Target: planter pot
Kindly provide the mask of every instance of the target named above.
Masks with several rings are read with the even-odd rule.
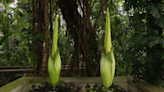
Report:
[[[0,88],[0,92],[28,92],[31,88],[33,84],[37,85],[41,85],[41,83],[46,82],[50,82],[49,78],[47,77],[22,77],[18,79]],[[114,79],[114,83],[120,86],[126,90],[128,92],[164,92],[164,88],[161,88],[153,85],[144,81],[140,81],[140,82],[135,84],[133,83],[132,82],[132,77],[115,77]],[[85,86],[87,83],[91,85],[91,87],[96,83],[100,85],[102,85],[102,82],[100,77],[61,77],[60,79],[64,80],[66,82],[73,82],[73,83],[82,85],[82,87],[81,92],[86,92],[85,90]]]

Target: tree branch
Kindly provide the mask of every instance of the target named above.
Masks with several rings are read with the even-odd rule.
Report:
[[[94,25],[94,29],[96,27],[97,23],[98,20],[101,12],[101,9],[100,9],[96,19],[96,21]],[[105,5],[105,3],[109,0],[107,0],[102,4]]]

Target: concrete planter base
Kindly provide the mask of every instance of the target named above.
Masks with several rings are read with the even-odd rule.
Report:
[[[0,92],[28,92],[28,90],[30,90],[32,85],[34,84],[36,85],[40,85],[40,83],[46,82],[50,82],[49,78],[47,77],[24,77],[20,78],[0,88]],[[142,81],[138,83],[134,84],[133,82],[132,84],[132,77],[115,77],[114,79],[114,83],[120,86],[126,90],[128,92],[164,92],[164,88],[161,88],[153,85],[144,81]],[[76,84],[81,84],[82,86],[82,92],[85,92],[85,87],[86,83],[91,84],[89,85],[94,85],[95,83],[100,84],[102,84],[101,78],[99,77],[62,77],[59,79],[63,79],[66,82],[72,82]]]

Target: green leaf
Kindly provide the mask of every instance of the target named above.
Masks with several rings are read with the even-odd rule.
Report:
[[[154,39],[154,40],[150,42],[149,46],[152,47],[155,45],[160,43],[160,37],[156,37],[156,39]]]
[[[72,47],[70,44],[66,44],[65,46],[65,50],[66,49],[71,53],[75,52],[74,51],[73,45]]]
[[[24,15],[27,15],[27,11],[23,10],[25,9],[18,8],[18,11]]]
[[[159,18],[155,21],[155,25],[157,25],[162,28],[164,28],[164,16],[163,16]]]
[[[163,5],[158,3],[158,4],[149,3],[147,7],[146,8],[149,13],[152,14],[153,17],[156,18],[160,18],[161,17],[161,13],[163,9],[162,6]]]
[[[0,39],[0,44],[1,46],[3,42],[10,36],[15,32],[10,32],[8,33]]]

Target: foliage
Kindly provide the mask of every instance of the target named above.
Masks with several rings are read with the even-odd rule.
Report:
[[[12,36],[8,37],[4,43],[2,45],[2,50],[4,53],[2,58],[1,56],[1,65],[7,65],[5,66],[12,65],[30,65],[29,60],[30,60],[29,55],[29,37],[28,32],[30,29],[29,23],[28,20],[29,19],[28,16],[27,12],[23,8],[17,7],[11,7],[11,5],[10,4],[14,2],[10,1],[12,2],[6,2],[6,0],[2,0],[2,7],[3,7],[0,12],[1,12],[0,19],[1,24],[0,24],[2,27],[1,26],[0,30],[5,36],[13,34]],[[19,13],[18,15],[18,12],[21,12],[21,14]]]
[[[3,35],[5,35],[11,32],[15,33],[7,39],[2,45],[2,52],[6,53],[0,59],[0,65],[31,65],[35,67],[36,69],[38,53],[33,53],[33,49],[32,48],[36,46],[38,39],[43,41],[41,42],[45,41],[44,37],[44,33],[38,32],[40,31],[36,28],[37,32],[36,34],[32,34],[32,30],[33,31],[31,26],[32,22],[32,0],[18,0],[17,6],[15,7],[10,7],[10,4],[13,3],[13,0],[1,0],[0,3],[2,3],[3,7],[0,11],[0,31],[1,31]],[[123,15],[119,9],[124,0],[102,0],[103,6],[101,2],[101,0],[89,0],[88,2],[89,6],[88,10],[89,9],[93,6],[90,17],[91,22],[91,26],[93,26],[96,31],[96,37],[91,36],[87,33],[86,37],[88,42],[87,46],[92,49],[92,48],[96,48],[93,42],[95,38],[98,43],[98,52],[93,51],[91,50],[88,56],[90,60],[89,61],[93,64],[99,66],[99,62],[100,60],[99,56],[98,56],[93,53],[101,53],[103,49],[105,33],[105,20],[106,8],[109,7],[109,9],[111,17],[111,26],[112,34],[111,32],[114,50],[114,54],[116,59],[116,76],[124,75],[128,75],[128,71],[124,70],[129,68],[129,67],[125,61],[123,59],[123,55],[126,49],[130,42],[126,41],[131,38],[131,33],[127,33],[129,32],[128,27],[127,29],[129,23],[127,15]],[[62,17],[59,20],[61,25],[59,27],[59,33],[58,44],[59,50],[61,53],[62,64],[72,64],[69,62],[74,61],[78,61],[73,59],[78,59],[79,62],[85,61],[83,56],[80,54],[79,55],[78,57],[72,58],[74,54],[76,48],[74,46],[75,42],[74,41],[76,34],[72,35],[70,31],[66,28],[67,24],[64,20],[63,15],[60,15],[61,11],[56,5],[55,0],[49,0],[49,5],[51,2],[52,6],[52,15],[55,14],[60,14],[58,15]],[[49,48],[51,48],[52,44],[51,34],[52,34],[51,30],[52,29],[48,30],[49,42],[50,44]],[[157,19],[155,23],[160,26],[164,25],[162,21],[162,19]],[[36,6],[35,9],[35,14],[38,14],[37,8],[40,6]],[[80,6],[79,1],[81,0],[76,0],[77,5]],[[160,7],[154,6],[155,8],[160,9]],[[54,21],[53,15],[51,21]],[[36,19],[36,27],[38,24]],[[155,43],[151,43],[151,45],[157,44]],[[147,8],[151,11],[150,7]],[[72,21],[73,20],[69,21],[71,23]],[[82,53],[81,50],[79,53]],[[47,10],[51,10],[50,8]],[[41,45],[43,44],[38,43]],[[99,8],[102,7],[102,9]],[[69,11],[64,11],[67,12]],[[157,14],[156,12],[155,15]],[[34,15],[37,16],[39,15]],[[72,62],[75,63],[77,62]]]
[[[163,80],[164,72],[164,66],[163,68],[164,62],[163,54],[164,52],[163,44],[164,40],[163,31],[164,26],[162,21],[163,21],[164,16],[163,15],[163,9],[162,0],[155,1],[151,0],[144,0],[140,1],[136,0],[126,0],[124,5],[125,7],[125,9],[128,13],[129,19],[131,23],[130,24],[133,28],[132,33],[133,31],[133,34],[129,40],[130,43],[125,54],[124,53],[125,61],[127,61],[129,66],[132,66],[130,70],[131,70],[131,73],[134,77],[133,81],[136,82],[140,80],[140,79],[144,79],[149,82],[155,84],[155,85],[164,87],[164,78]]]
[[[129,75],[129,71],[127,71],[129,68],[126,63],[123,59],[123,55],[129,43],[128,40],[130,39],[131,35],[129,24],[128,16],[121,13],[125,13],[121,10],[120,11],[121,3],[122,5],[124,0],[114,0],[116,1],[109,0],[104,4],[103,9],[106,10],[106,8],[109,7],[109,11],[111,16],[110,15],[111,22],[111,26],[112,34],[111,32],[112,38],[112,42],[114,50],[114,54],[116,63],[116,70],[115,75],[118,76],[125,75],[125,76]],[[103,49],[101,48],[103,48],[105,35],[105,22],[104,24],[105,19],[102,14],[99,17],[99,21],[97,21],[97,25],[95,27],[97,31],[96,33],[97,35],[96,39],[98,40],[99,45],[99,49],[102,53]],[[99,8],[97,7],[101,7],[101,5],[99,1],[97,2],[96,2],[93,8],[92,13],[92,17],[93,17],[92,22],[94,25],[98,12],[99,12]],[[104,10],[104,16],[106,13],[106,11],[105,12]]]
[[[2,44],[9,36],[13,34],[13,32],[11,32],[7,34],[0,39],[0,45],[2,45]]]
[[[48,60],[48,71],[50,79],[50,81],[53,87],[55,88],[57,83],[58,83],[58,80],[60,76],[61,68],[61,59],[59,50],[57,45],[58,41],[57,43],[58,39],[58,17],[56,17],[55,22],[55,27],[53,32],[53,36],[52,49],[52,53],[51,51],[52,55],[51,53]]]

